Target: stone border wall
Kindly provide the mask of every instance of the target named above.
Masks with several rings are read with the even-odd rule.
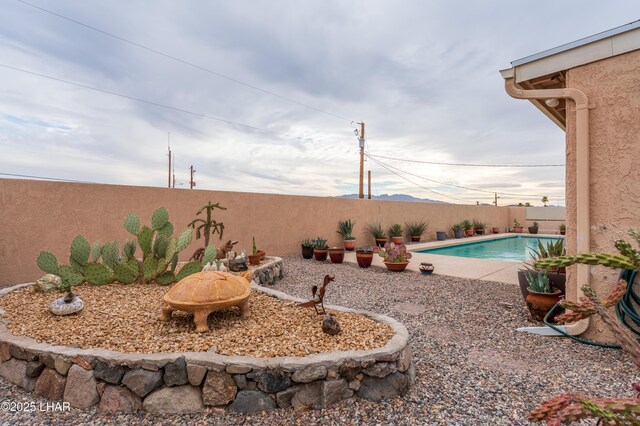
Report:
[[[344,351],[299,357],[258,358],[242,356],[228,356],[207,352],[133,354],[97,349],[82,349],[44,344],[24,336],[15,336],[6,328],[4,320],[0,321],[0,376],[46,400],[69,402],[71,407],[83,409],[97,404],[101,413],[145,411],[156,414],[199,412],[208,406],[219,407],[235,412],[248,413],[291,406],[320,408],[354,396],[376,401],[397,397],[405,394],[415,377],[406,328],[399,322],[387,316],[335,306],[326,306],[330,309],[360,314],[389,325],[395,334],[384,347],[365,351]],[[253,289],[283,300],[302,301],[283,293],[251,283]],[[19,288],[34,284],[27,283],[0,290],[0,297]]]

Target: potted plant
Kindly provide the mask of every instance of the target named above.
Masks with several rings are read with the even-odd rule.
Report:
[[[407,253],[405,244],[396,244],[392,242],[384,244],[384,248],[376,247],[374,248],[374,252],[378,253],[379,256],[383,257],[385,265],[389,271],[400,272],[404,271],[409,263],[409,259],[412,257],[411,253]]]
[[[317,237],[314,241],[314,246],[313,251],[315,259],[319,261],[323,261],[326,260],[328,252],[327,240],[320,238],[322,237]]]
[[[250,265],[255,266],[259,265],[260,263],[260,259],[261,257],[258,250],[256,246],[255,237],[253,237],[252,240],[253,241],[252,248],[252,255],[248,255]]]
[[[492,227],[492,231],[495,235],[496,234],[500,233],[500,228],[498,227]]]
[[[467,236],[473,236],[473,225],[471,221],[467,219],[466,219],[461,222],[462,228]]]
[[[525,274],[529,287],[527,288],[528,294],[525,300],[532,319],[542,321],[551,308],[561,300],[561,291],[551,286],[546,272],[540,273],[535,276],[528,271]]]
[[[446,232],[444,231],[438,231],[436,232],[437,240],[440,241],[444,241],[446,238]]]
[[[415,222],[409,222],[405,224],[405,228],[410,237],[412,242],[420,242],[421,237],[424,232],[426,232],[428,225],[425,221],[419,221]]]
[[[370,224],[367,226],[367,230],[374,238],[377,246],[383,247],[386,242],[386,236],[382,226],[379,222],[376,224]]]
[[[474,219],[473,222],[473,227],[477,235],[483,235],[485,232],[486,224],[476,219]]]
[[[561,235],[565,235],[566,233],[566,225],[567,224],[563,223],[559,225],[559,230]]]
[[[349,219],[343,221],[339,221],[338,226],[338,233],[343,236],[344,248],[349,251],[353,251],[355,247],[356,242],[356,238],[352,234],[355,223]]]
[[[311,259],[313,256],[313,249],[314,245],[312,241],[311,240],[307,238],[301,242],[302,254],[303,258],[306,259]]]
[[[399,224],[394,224],[388,229],[388,234],[392,241],[396,244],[402,244],[403,242],[403,229],[401,225]]]
[[[356,259],[359,266],[363,268],[367,268],[371,265],[373,258],[373,247],[361,247],[356,250]]]
[[[532,234],[537,234],[538,232],[539,226],[538,222],[536,222],[534,221],[532,226],[529,226],[528,229],[529,233]]]
[[[332,247],[327,250],[332,263],[339,264],[343,263],[345,251],[345,247]]]
[[[519,223],[517,219],[514,219],[514,227],[513,231],[516,233],[522,233],[523,231],[523,226]]]
[[[464,234],[463,226],[461,223],[457,223],[452,226],[452,229],[454,233],[454,237],[457,239],[462,238]]]

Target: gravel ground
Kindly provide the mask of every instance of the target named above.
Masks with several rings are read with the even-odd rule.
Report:
[[[80,424],[185,425],[213,424],[244,425],[318,424],[327,425],[441,425],[527,425],[526,415],[534,406],[547,397],[573,391],[579,391],[599,396],[635,396],[629,384],[640,379],[637,370],[619,351],[578,344],[566,339],[536,336],[514,331],[518,326],[531,325],[517,286],[439,276],[422,276],[411,272],[391,273],[379,268],[361,269],[352,264],[335,265],[294,257],[285,259],[286,278],[275,285],[276,289],[301,297],[307,297],[311,286],[329,272],[337,278],[327,291],[326,302],[386,314],[404,322],[410,333],[413,358],[417,371],[416,382],[405,397],[377,403],[360,400],[344,401],[324,410],[297,412],[292,409],[279,410],[248,416],[222,413],[214,409],[197,415],[158,417],[142,414],[101,417],[95,409],[68,412],[0,413],[0,424],[45,424],[76,425]],[[0,380],[0,399],[27,402],[34,401],[33,397],[14,386]]]

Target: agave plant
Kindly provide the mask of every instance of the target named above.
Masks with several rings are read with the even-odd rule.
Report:
[[[374,223],[376,224],[371,224],[367,225],[367,230],[375,239],[379,239],[387,237],[386,236],[385,231],[380,223]]]
[[[428,226],[428,224],[424,221],[417,221],[415,222],[407,222],[405,225],[405,229],[406,229],[409,236],[414,236],[412,237],[421,236],[427,230]]]
[[[355,225],[355,222],[351,221],[351,219],[346,219],[348,220],[343,220],[339,221],[338,225],[338,229],[337,233],[338,233],[343,236],[344,241],[345,240],[353,240],[356,238],[352,236],[353,232],[353,229]]]

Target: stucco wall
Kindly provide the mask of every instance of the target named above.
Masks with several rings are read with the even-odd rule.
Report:
[[[590,108],[590,150],[591,250],[615,253],[614,241],[621,238],[629,239],[626,234],[630,228],[640,228],[640,50],[572,69],[567,72],[567,87],[580,89],[588,96]],[[568,251],[575,254],[576,187],[575,170],[575,104],[568,101],[567,122],[567,234]],[[617,280],[617,272],[607,268],[593,267],[591,272],[593,285],[600,294],[608,291]],[[585,336],[602,340],[612,340],[612,336],[597,318]],[[575,294],[576,282],[573,268],[569,268],[568,294]]]
[[[78,233],[93,241],[125,240],[132,237],[123,229],[122,222],[127,213],[132,212],[140,216],[142,223],[149,224],[152,211],[161,206],[166,207],[177,232],[185,229],[199,208],[210,200],[221,204],[229,210],[215,212],[215,219],[225,223],[224,239],[238,240],[237,250],[251,250],[251,237],[255,236],[258,247],[273,255],[299,254],[301,239],[321,236],[329,239],[329,245],[342,245],[341,237],[336,232],[338,220],[350,218],[356,222],[355,233],[359,245],[373,244],[373,239],[365,230],[366,224],[379,221],[386,227],[392,224],[423,219],[431,224],[423,240],[435,239],[435,232],[439,230],[450,232],[451,225],[464,219],[479,219],[491,226],[500,226],[503,230],[513,221],[508,207],[458,205],[346,199],[195,190],[0,179],[0,199],[3,211],[0,227],[0,286],[36,280],[42,274],[34,263],[40,250],[52,251],[60,260],[68,260],[70,242]],[[194,241],[182,254],[181,261],[203,243]]]

